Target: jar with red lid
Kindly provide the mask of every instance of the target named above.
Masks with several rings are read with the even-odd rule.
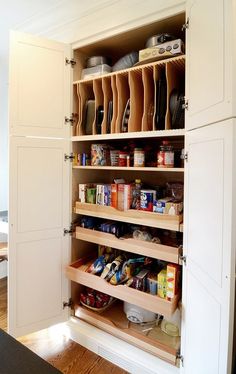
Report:
[[[170,168],[174,167],[174,155],[173,146],[170,145],[169,141],[163,141],[159,151],[157,154],[157,167],[162,168]]]

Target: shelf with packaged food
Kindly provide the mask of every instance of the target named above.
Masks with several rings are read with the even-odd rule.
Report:
[[[174,313],[177,307],[180,296],[176,294],[171,301],[160,297],[156,295],[154,295],[129,287],[125,285],[113,285],[109,283],[105,280],[98,276],[87,272],[88,267],[95,261],[91,260],[85,263],[79,259],[79,260],[66,267],[65,272],[68,279],[79,284],[99,291],[119,299],[136,305],[142,307],[145,305],[145,308],[150,311],[169,317]]]
[[[145,241],[132,238],[127,238],[123,237],[119,238],[112,234],[94,230],[81,227],[77,226],[74,235],[75,238],[84,241],[101,245],[107,246],[118,249],[128,252],[137,254],[173,263],[180,264],[181,247],[176,247],[150,242]]]
[[[171,172],[182,173],[184,172],[184,168],[179,168],[175,167],[171,168],[148,167],[130,167],[110,166],[89,166],[75,165],[74,164],[73,169],[86,170],[100,170],[98,171],[105,170],[124,171],[131,171],[150,172]]]
[[[180,231],[180,224],[182,223],[183,217],[182,215],[177,215],[161,214],[147,211],[131,209],[123,211],[121,211],[110,206],[105,206],[94,204],[76,202],[75,205],[74,213],[89,216],[108,219],[117,221],[137,224],[151,227],[164,229],[176,231]]]

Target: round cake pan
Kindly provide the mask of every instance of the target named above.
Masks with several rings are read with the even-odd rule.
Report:
[[[109,65],[109,59],[107,57],[103,56],[93,56],[89,58],[88,57],[87,64],[87,68],[90,68],[98,66],[98,65],[107,64]]]

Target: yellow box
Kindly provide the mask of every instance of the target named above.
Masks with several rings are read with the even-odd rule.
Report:
[[[167,276],[167,271],[166,269],[162,269],[158,274],[157,278],[158,284],[158,296],[162,298],[166,298],[166,294]]]

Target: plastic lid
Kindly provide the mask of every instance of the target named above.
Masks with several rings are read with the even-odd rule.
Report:
[[[141,179],[135,179],[135,183],[138,183],[136,184],[141,183]]]
[[[134,148],[134,151],[143,151],[143,149],[141,148]]]

